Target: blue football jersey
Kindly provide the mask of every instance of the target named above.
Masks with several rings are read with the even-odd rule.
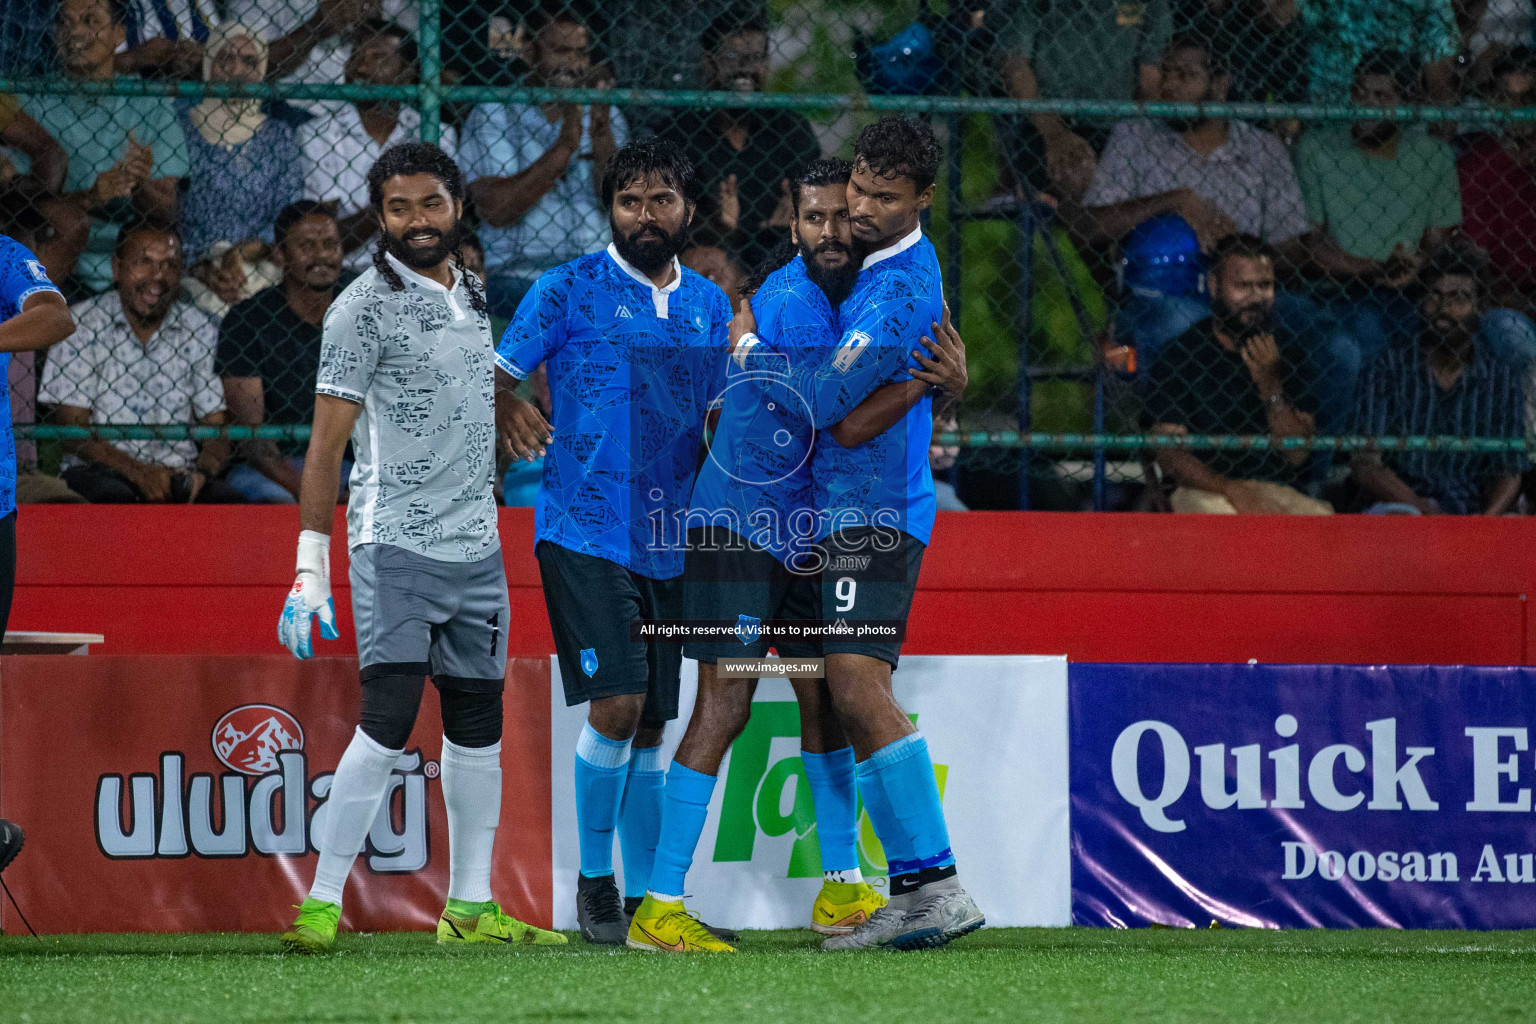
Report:
[[[855,448],[843,448],[828,431],[882,384],[908,379],[911,355],[943,313],[942,277],[934,247],[918,229],[905,239],[867,261],[852,292],[838,309],[837,326],[818,347],[812,342],[800,351],[818,354],[791,366],[785,376],[764,376],[759,385],[766,399],[789,404],[798,402],[807,409],[817,433],[811,456],[812,500],[817,511],[817,540],[834,531],[859,525],[881,525],[901,530],[927,544],[937,507],[928,456],[932,435],[932,404],[926,395],[886,432]],[[780,354],[766,341],[752,348],[744,363],[756,369]]]
[[[0,323],[18,315],[27,299],[39,292],[59,292],[34,254],[21,244],[6,236],[0,234]],[[0,353],[0,517],[16,510],[16,458],[8,379],[10,353]]]
[[[671,579],[683,571],[684,540],[682,532],[699,464],[707,410],[724,390],[731,305],[719,287],[685,267],[666,289],[657,289],[608,247],[543,273],[521,302],[498,347],[497,364],[519,380],[546,363],[551,396],[552,443],[547,450],[536,514],[536,539],[609,560],[652,579]]]
[[[827,355],[830,338],[836,338],[836,314],[820,287],[808,277],[803,259],[798,256],[768,277],[751,300],[759,337],[768,350],[745,365],[730,361],[719,422],[694,491],[688,526],[717,525],[727,527],[765,549],[789,566],[794,552],[806,549],[815,532],[810,457],[815,431],[810,407],[791,389],[792,371],[799,360],[806,369]],[[777,384],[778,395],[763,395],[762,388]]]

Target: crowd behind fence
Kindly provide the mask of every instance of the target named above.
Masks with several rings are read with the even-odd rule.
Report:
[[[699,169],[703,192],[685,262],[732,293],[789,231],[786,177],[817,155],[849,155],[857,128],[891,109],[931,120],[947,154],[928,222],[969,359],[970,385],[956,421],[937,423],[932,462],[953,506],[1234,511],[1526,512],[1527,440],[1536,430],[1536,17],[1531,0],[876,0],[626,0],[36,0],[0,8],[0,230],[32,249],[73,305],[79,331],[44,356],[10,361],[24,500],[293,500],[311,412],[320,320],[335,291],[370,262],[376,229],[364,176],[382,149],[409,138],[438,143],[466,172],[474,236],[467,254],[486,279],[493,316],[504,320],[544,270],[607,244],[608,218],[594,187],[613,148],[650,133],[676,138]],[[537,469],[514,465],[501,485],[508,503],[527,503]]]

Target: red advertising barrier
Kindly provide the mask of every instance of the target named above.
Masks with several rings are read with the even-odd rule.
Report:
[[[1528,596],[1536,586],[1536,519],[1464,517],[1268,517],[976,512],[940,514],[924,564],[905,649],[912,654],[1064,653],[1078,661],[1186,662],[1536,664],[1536,634],[1528,628]],[[290,507],[25,506],[18,517],[18,583],[11,628],[105,633],[100,653],[279,654],[274,632],[283,597],[292,580],[298,516]],[[512,601],[511,652],[544,657],[553,650],[533,553],[531,509],[503,509],[499,520]],[[343,640],[316,644],[324,654],[353,651],[344,555],[338,542],[332,557]]]
[[[314,874],[316,829],[332,774],[358,719],[359,689],[355,659],[324,658],[302,663],[284,654],[260,657],[18,656],[0,659],[0,815],[25,823],[27,848],[6,871],[6,880],[37,931],[279,931],[288,925]],[[357,931],[432,928],[448,893],[447,817],[437,788],[442,719],[431,691],[391,783],[388,820],[381,814],[348,882],[343,926]],[[547,659],[513,659],[508,665],[503,746],[504,788],[492,886],[508,913],[548,927],[552,919],[551,867],[549,665]],[[12,932],[23,926],[8,904],[0,909],[0,928]]]

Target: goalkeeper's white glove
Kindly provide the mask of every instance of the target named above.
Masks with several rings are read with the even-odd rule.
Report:
[[[300,660],[312,658],[312,616],[318,615],[322,637],[331,640],[339,638],[329,579],[329,536],[315,531],[301,531],[298,543],[296,580],[286,599],[278,626],[278,639]]]

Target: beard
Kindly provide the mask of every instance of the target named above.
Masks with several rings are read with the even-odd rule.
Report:
[[[457,247],[462,236],[461,222],[456,222],[446,235],[433,229],[431,233],[436,236],[436,243],[426,249],[409,246],[404,238],[384,230],[382,237],[385,250],[414,270],[423,270],[440,265]]]
[[[633,234],[625,235],[610,215],[611,236],[616,249],[624,260],[646,275],[654,275],[665,269],[680,252],[687,233],[688,226],[687,222],[674,234],[670,234],[658,225],[653,224],[636,230]]]
[[[836,242],[824,242],[814,249],[808,248],[802,242],[799,248],[808,276],[824,293],[834,310],[849,296],[860,271],[863,255],[862,247],[857,244],[847,248]],[[815,257],[817,253],[840,251],[849,253],[847,261],[842,267],[824,268]]]
[[[1259,334],[1271,333],[1273,320],[1273,307],[1268,305],[1254,305],[1236,308],[1228,306],[1216,299],[1212,304],[1218,328],[1225,334],[1240,342]]]
[[[1458,347],[1467,343],[1473,336],[1477,322],[1476,318],[1463,319],[1441,316],[1430,321],[1429,326],[1432,338],[1441,345],[1447,347]]]

